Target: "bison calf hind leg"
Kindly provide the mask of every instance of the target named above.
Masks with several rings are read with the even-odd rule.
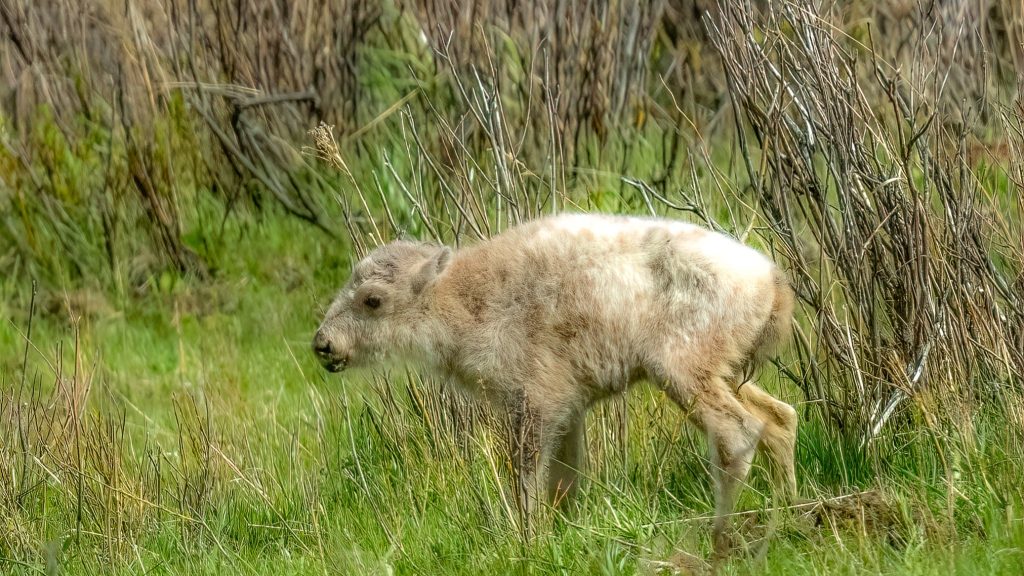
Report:
[[[737,395],[743,406],[761,420],[765,424],[761,439],[761,447],[769,456],[773,470],[773,481],[776,491],[781,493],[785,501],[793,501],[797,496],[797,488],[795,472],[795,447],[797,431],[797,412],[793,407],[775,398],[756,385],[748,382],[740,386]]]
[[[716,554],[723,556],[732,548],[729,536],[731,523],[730,516],[734,512],[740,491],[746,482],[764,425],[755,417],[745,412],[739,404],[731,405],[726,404],[720,405],[703,405],[703,413],[698,415],[708,438],[713,476],[716,492],[715,518],[713,528],[714,547]]]
[[[764,426],[760,419],[746,409],[732,392],[722,378],[714,377],[702,380],[674,377],[667,382],[666,391],[670,397],[689,413],[690,419],[705,432],[708,441],[715,494],[715,516],[712,533],[716,557],[724,557],[732,547],[730,531],[731,525],[730,519],[736,505],[740,491],[745,483],[750,470],[755,452],[759,444]]]

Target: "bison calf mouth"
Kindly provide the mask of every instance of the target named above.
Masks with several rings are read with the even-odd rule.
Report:
[[[347,366],[348,362],[348,358],[344,358],[340,359],[326,359],[322,361],[324,368],[330,372],[335,373],[343,371]]]
[[[341,358],[330,355],[317,353],[317,356],[320,363],[324,369],[330,372],[335,373],[343,371],[347,366],[349,362],[349,358],[346,356]]]

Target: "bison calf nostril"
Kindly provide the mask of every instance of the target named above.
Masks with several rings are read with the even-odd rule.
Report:
[[[327,337],[322,332],[318,331],[315,336],[313,342],[313,348],[316,353],[322,355],[329,355],[332,351],[331,344]]]

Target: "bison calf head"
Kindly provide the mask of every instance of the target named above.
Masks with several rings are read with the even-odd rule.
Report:
[[[425,296],[434,282],[447,266],[452,252],[447,247],[421,243],[398,241],[376,249],[354,267],[351,277],[330,306],[313,340],[313,350],[324,367],[331,372],[338,372],[350,366],[366,365],[395,353],[407,355],[421,350],[429,336],[427,300]]]

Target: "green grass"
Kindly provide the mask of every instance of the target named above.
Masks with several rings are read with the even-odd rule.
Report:
[[[445,411],[435,383],[392,373],[386,389],[372,374],[328,376],[306,350],[320,311],[347,273],[348,251],[293,219],[272,215],[257,223],[233,223],[230,232],[245,238],[208,254],[219,273],[207,282],[169,276],[153,280],[142,294],[93,296],[107,301],[73,323],[59,305],[39,310],[34,320],[25,383],[21,383],[30,286],[9,286],[0,333],[4,396],[42,407],[57,404],[58,424],[70,421],[51,367],[61,352],[65,387],[86,398],[82,420],[47,440],[24,435],[25,428],[47,429],[25,414],[10,419],[11,403],[1,406],[4,479],[0,485],[0,569],[5,573],[267,574],[647,574],[682,551],[707,556],[711,491],[702,439],[651,389],[635,390],[628,405],[628,432],[623,436],[619,408],[605,405],[589,420],[591,462],[579,509],[569,516],[555,515],[533,541],[523,541],[501,497],[507,471],[497,437],[471,413]],[[800,488],[806,498],[828,498],[867,491],[885,497],[824,515],[796,509],[772,514],[765,471],[756,468],[742,507],[762,511],[742,528],[753,549],[726,565],[725,573],[892,574],[1020,574],[1024,564],[1020,450],[997,407],[977,422],[969,442],[920,424],[863,449],[805,405],[798,449]],[[795,401],[770,372],[765,384]],[[65,296],[42,291],[36,302],[59,301]]]

